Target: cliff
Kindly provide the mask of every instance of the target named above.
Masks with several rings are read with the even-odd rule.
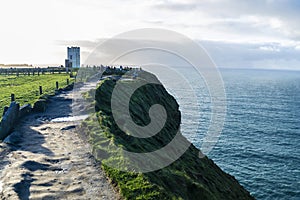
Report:
[[[130,100],[129,112],[132,118],[135,123],[141,126],[145,126],[150,123],[149,113],[149,108],[154,104],[158,104],[163,105],[167,112],[167,120],[162,130],[154,136],[149,138],[137,138],[124,133],[117,125],[112,115],[111,104],[111,99],[113,90],[116,84],[116,80],[104,79],[100,84],[96,91],[96,99],[95,106],[97,115],[89,118],[82,124],[81,128],[86,134],[86,138],[92,145],[94,155],[101,163],[102,167],[115,185],[119,188],[121,195],[126,199],[239,199],[255,199],[238,182],[234,177],[222,171],[209,157],[199,158],[199,151],[192,143],[182,156],[174,162],[166,167],[152,172],[140,173],[121,171],[111,167],[110,163],[117,163],[127,162],[122,153],[110,147],[114,145],[132,152],[150,152],[162,148],[172,140],[176,134],[181,122],[181,116],[178,105],[174,97],[169,94],[162,85],[152,84],[145,85],[136,90]],[[145,76],[151,76],[151,78],[157,80],[155,76],[146,72],[142,72],[137,79],[129,81],[124,80],[124,84],[132,84],[133,81],[142,82]]]

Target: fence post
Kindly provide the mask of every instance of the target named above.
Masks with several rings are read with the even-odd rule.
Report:
[[[15,94],[12,93],[11,96],[11,102],[15,101]]]
[[[67,79],[67,85],[69,85],[69,79]]]
[[[42,87],[43,86],[39,86],[39,92],[41,96],[43,94]]]
[[[59,86],[59,84],[57,80],[56,82],[56,90],[58,90]]]

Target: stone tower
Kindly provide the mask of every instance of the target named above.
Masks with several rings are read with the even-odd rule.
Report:
[[[78,68],[80,67],[80,47],[68,47],[67,50],[67,58],[68,66],[65,67]]]

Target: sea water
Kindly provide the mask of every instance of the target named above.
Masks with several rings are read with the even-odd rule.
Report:
[[[300,71],[253,70],[224,69],[220,70],[224,83],[226,93],[227,105],[227,110],[225,122],[223,129],[218,141],[211,152],[207,154],[212,160],[226,172],[232,175],[257,199],[300,199],[300,80]],[[182,113],[182,132],[196,147],[201,148],[204,136],[207,132],[207,128],[210,122],[211,104],[209,94],[204,81],[199,79],[198,75],[185,69],[178,70],[186,74],[193,87],[191,90],[196,93],[198,103],[195,105],[191,105],[191,95],[187,95],[189,88],[183,88],[174,82],[170,81],[165,81],[167,89],[173,94],[177,93],[176,98],[179,102]],[[196,132],[190,132],[196,129]]]

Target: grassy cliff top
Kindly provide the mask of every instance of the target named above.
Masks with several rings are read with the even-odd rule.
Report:
[[[111,104],[112,93],[116,85],[116,81],[109,79],[104,79],[96,90],[96,115],[91,117],[83,123],[81,128],[86,134],[88,141],[92,144],[94,157],[101,161],[102,167],[115,185],[119,188],[121,195],[126,199],[240,199],[254,199],[238,182],[234,177],[224,172],[210,159],[206,157],[199,159],[199,151],[192,143],[182,156],[174,162],[166,167],[152,172],[142,173],[121,171],[111,166],[111,162],[116,165],[121,164],[127,161],[123,153],[111,147],[116,146],[131,152],[141,153],[154,151],[163,147],[169,143],[175,136],[180,126],[181,120],[181,116],[178,105],[174,97],[169,94],[162,85],[156,84],[147,84],[137,89],[130,99],[129,111],[133,121],[140,126],[145,126],[150,123],[149,113],[149,108],[154,104],[158,104],[163,105],[167,112],[167,119],[165,124],[161,131],[153,137],[147,138],[139,138],[131,136],[130,131],[126,133],[119,128],[112,115]],[[141,71],[138,78],[130,81],[120,80],[126,87],[138,82],[145,82],[145,78],[157,80],[155,76],[147,72]],[[186,139],[179,133],[181,138]]]

